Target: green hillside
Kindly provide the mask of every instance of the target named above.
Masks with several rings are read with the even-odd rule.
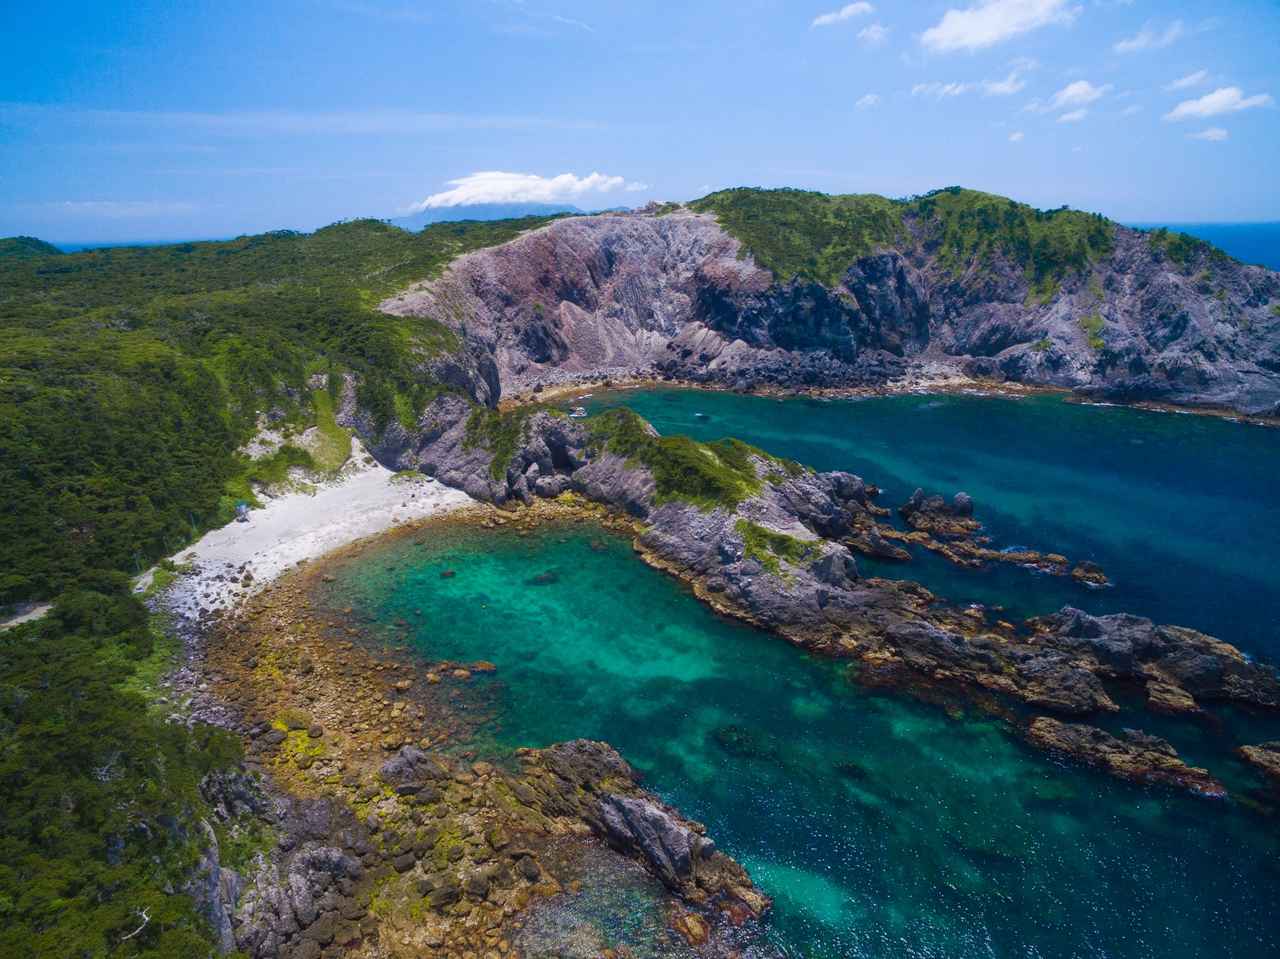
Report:
[[[1044,294],[1070,271],[1079,270],[1111,250],[1115,225],[1101,216],[1065,209],[1044,211],[1001,197],[955,186],[907,200],[893,200],[870,194],[837,196],[789,189],[772,190],[740,188],[715,193],[689,204],[694,211],[714,213],[724,228],[738,238],[755,259],[784,282],[798,277],[835,287],[855,260],[882,248],[902,247],[911,241],[911,226],[919,226],[927,243],[936,244],[942,264],[960,272],[972,264],[987,265],[997,253],[1024,269],[1031,284]]]
[[[438,321],[385,316],[374,308],[383,296],[436,272],[462,252],[503,242],[546,220],[438,224],[414,235],[372,219],[339,224],[308,234],[280,232],[222,242],[97,250],[78,254],[0,258],[0,484],[7,498],[0,515],[0,603],[53,596],[88,568],[138,571],[206,528],[229,519],[235,500],[249,495],[246,479],[254,467],[232,454],[252,433],[259,414],[273,409],[300,428],[315,421],[318,406],[331,410],[333,397],[317,397],[307,386],[311,374],[354,372],[359,376],[360,399],[380,427],[420,410],[439,389],[416,372],[419,361],[456,347],[455,335]]]
[[[55,246],[34,237],[24,236],[0,238],[0,260],[13,259],[23,259],[48,256],[61,255],[61,251]]]

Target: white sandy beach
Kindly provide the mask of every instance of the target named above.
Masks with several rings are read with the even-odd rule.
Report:
[[[356,452],[339,478],[310,492],[290,491],[266,501],[263,508],[250,510],[248,522],[233,522],[212,531],[171,558],[186,570],[170,592],[166,605],[175,612],[194,619],[201,611],[226,609],[304,560],[313,560],[344,545],[404,524],[476,503],[470,496],[422,476],[397,476],[380,465],[361,465],[364,457],[357,441]],[[135,589],[143,592],[152,582],[152,570],[140,578]]]

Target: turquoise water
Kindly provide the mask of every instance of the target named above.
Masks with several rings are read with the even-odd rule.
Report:
[[[391,641],[408,641],[428,659],[492,660],[498,672],[473,679],[467,699],[481,727],[464,746],[500,758],[512,748],[584,736],[612,741],[660,795],[706,825],[777,902],[771,937],[793,956],[1259,957],[1280,955],[1280,838],[1273,822],[1234,806],[1129,786],[1054,762],[1012,740],[996,722],[870,693],[849,682],[838,664],[813,659],[766,635],[715,617],[676,582],[641,565],[626,541],[583,524],[520,536],[510,530],[435,533],[420,545],[409,538],[386,544],[349,565],[330,588],[334,606],[351,605]],[[1029,608],[1056,605],[1059,592],[1076,602],[1108,607],[1142,598],[1162,608],[1197,611],[1216,588],[1251,600],[1252,615],[1229,609],[1236,637],[1262,647],[1276,598],[1267,529],[1275,541],[1275,495],[1265,477],[1277,435],[1212,421],[1033,401],[904,398],[837,405],[662,391],[627,398],[663,429],[736,434],[821,466],[851,468],[889,487],[893,504],[916,484],[971,491],[993,525],[1027,543],[1048,519],[1058,546],[1104,562],[1125,558],[1126,545],[1139,540],[1143,554],[1121,564],[1117,589],[1091,594],[1063,582],[1014,570],[1000,591]],[[1222,748],[1256,721],[1233,716],[1224,728],[1144,721],[1239,788],[1254,781]],[[926,569],[953,594],[988,588],[981,577],[941,564]],[[1152,518],[1155,474],[1181,463],[1160,485],[1183,508]],[[1229,556],[1197,555],[1197,544],[1232,541]],[[1280,738],[1276,724],[1262,722],[1247,738]],[[548,929],[573,926],[571,913],[542,921]],[[1036,429],[1022,440],[1018,457],[1013,445],[1018,424]],[[1122,534],[1106,523],[1123,518]]]
[[[787,400],[673,389],[602,394],[592,399],[592,410],[625,403],[650,420],[661,433],[685,433],[704,440],[732,435],[821,469],[847,469],[884,488],[881,504],[895,508],[917,487],[948,494],[962,489],[974,497],[978,514],[1000,546],[1024,545],[1100,562],[1116,584],[1111,590],[1091,591],[1059,578],[1031,575],[1017,568],[966,572],[925,551],[907,567],[859,562],[864,570],[915,579],[953,600],[1005,604],[1015,616],[1044,613],[1070,603],[1093,612],[1127,611],[1209,632],[1280,661],[1280,431],[1204,417],[1075,404],[1053,395],[1013,399],[964,396],[901,396],[853,401]]]

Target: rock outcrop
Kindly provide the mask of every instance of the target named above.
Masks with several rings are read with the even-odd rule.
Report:
[[[1044,300],[1021,266],[997,255],[979,269],[960,270],[943,256],[938,224],[922,218],[909,222],[893,245],[852,260],[834,287],[804,279],[782,280],[756,262],[710,213],[633,213],[562,219],[504,245],[462,256],[440,278],[387,300],[382,309],[394,314],[431,316],[453,327],[467,346],[443,371],[450,382],[492,401],[498,394],[529,392],[534,386],[597,376],[663,375],[736,387],[833,388],[880,384],[920,370],[1073,389],[1091,396],[1229,407],[1248,413],[1276,414],[1280,400],[1280,274],[1232,261],[1205,245],[1175,257],[1143,232],[1115,225],[1109,253],[1086,268],[1067,273]]]
[[[1125,780],[1137,783],[1170,786],[1185,789],[1207,798],[1226,798],[1226,788],[1202,768],[1189,766],[1180,759],[1172,746],[1163,739],[1131,729],[1125,729],[1121,737],[1114,736],[1099,728],[1083,724],[1066,723],[1047,717],[1039,717],[1031,722],[1027,735],[1029,741],[1037,747],[1061,754]]]
[[[929,698],[960,697],[1008,717],[1010,704],[1071,718],[1120,712],[1106,684],[1119,683],[1146,690],[1151,711],[1197,714],[1210,702],[1230,702],[1260,709],[1280,709],[1280,682],[1272,669],[1253,662],[1233,646],[1201,633],[1128,615],[1094,616],[1070,607],[1020,625],[992,619],[981,610],[948,608],[917,583],[862,577],[849,543],[863,542],[887,511],[875,505],[876,489],[848,472],[817,473],[749,448],[662,440],[636,415],[619,411],[583,423],[544,411],[526,416],[519,444],[495,470],[492,453],[481,444],[456,457],[462,433],[456,424],[407,454],[407,462],[439,466],[441,478],[498,504],[569,490],[641,521],[636,546],[648,562],[691,583],[702,600],[723,612],[769,630],[806,649],[855,662],[861,682],[904,689]],[[1146,759],[1155,765],[1149,779],[1212,793],[1214,788],[1191,773],[1172,775],[1162,747],[1137,749],[1130,738],[1124,762],[1101,761],[1120,747],[1057,748],[1131,780]],[[920,494],[904,510],[917,535],[972,536],[972,504],[963,494],[950,502]],[[611,814],[617,836],[640,823],[614,807]],[[730,491],[722,504],[705,501],[716,490]],[[1066,560],[1054,553],[1045,555],[1066,572]],[[668,871],[660,856],[650,863],[661,874]],[[683,450],[687,457],[677,468],[669,461]],[[1043,747],[1051,738],[1042,734],[1029,740]],[[620,450],[610,431],[627,436]]]

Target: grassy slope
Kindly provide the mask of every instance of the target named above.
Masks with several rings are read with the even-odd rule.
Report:
[[[999,253],[1024,269],[1031,289],[1040,296],[1052,295],[1058,282],[1070,272],[1081,270],[1111,250],[1115,225],[1101,216],[1063,209],[1044,212],[999,196],[953,187],[908,200],[892,200],[873,195],[836,196],[795,190],[742,189],[719,191],[691,204],[695,211],[714,213],[727,230],[740,240],[755,259],[785,282],[797,277],[836,287],[855,259],[884,248],[900,247],[908,241],[908,225],[920,225],[935,244],[941,264],[959,275],[974,265],[982,267]]]
[[[353,372],[360,377],[360,399],[380,427],[422,408],[440,387],[425,381],[417,368],[423,358],[457,348],[455,334],[435,320],[384,316],[375,309],[377,301],[412,281],[433,275],[462,252],[507,240],[545,220],[441,224],[414,235],[373,220],[340,224],[309,234],[275,233],[224,242],[97,250],[80,254],[0,258],[0,485],[6,497],[0,512],[0,602],[52,596],[87,567],[136,571],[228,516],[236,498],[244,496],[250,467],[232,453],[252,432],[259,413],[276,407],[298,428],[317,422],[326,441],[322,460],[338,455],[332,397],[318,397],[307,387],[310,374]]]

